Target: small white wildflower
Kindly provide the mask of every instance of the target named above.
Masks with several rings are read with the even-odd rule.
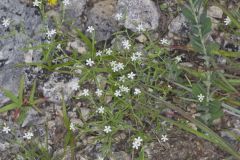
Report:
[[[136,74],[132,72],[128,74],[127,77],[132,80],[133,80],[136,75]]]
[[[121,90],[116,90],[114,94],[116,97],[120,97],[122,94],[121,95]]]
[[[124,75],[120,77],[119,78],[120,83],[121,82],[125,82],[126,78],[126,76]]]
[[[75,125],[72,121],[70,124],[70,129],[71,131],[75,131],[76,130]]]
[[[111,126],[105,126],[103,131],[106,133],[110,133],[112,131]]]
[[[97,53],[96,51],[96,56],[101,56],[102,55],[102,51],[98,51]]]
[[[119,87],[119,88],[121,92],[124,92],[128,93],[130,89],[129,88],[122,85],[122,86]]]
[[[118,63],[115,61],[111,61],[110,64],[112,68],[113,72],[116,72],[124,69],[124,67],[123,63],[119,62]]]
[[[104,160],[104,158],[100,156],[99,155],[97,160]]]
[[[141,52],[135,52],[134,54],[139,58],[143,55],[142,54]]]
[[[172,89],[172,86],[170,85],[167,86],[169,87],[167,88]]]
[[[107,55],[111,55],[112,54],[112,50],[113,49],[110,48],[106,49],[106,53]]]
[[[231,23],[231,19],[227,16],[228,17],[224,19],[224,21],[225,25],[229,25]]]
[[[138,149],[141,145],[142,140],[143,141],[141,137],[137,137],[139,138],[135,138],[132,144],[132,148],[134,149]]]
[[[141,90],[139,88],[135,88],[134,91],[134,95],[136,95],[141,94]]]
[[[138,32],[144,32],[145,30],[145,28],[144,28],[142,23],[141,23],[137,26],[136,30],[137,28]]]
[[[119,70],[123,70],[124,68],[124,67],[123,63],[119,62],[120,63],[116,63],[118,64],[116,65]]]
[[[161,44],[164,45],[170,45],[170,41],[165,38],[164,37],[161,41]]]
[[[180,56],[176,56],[175,58],[175,62],[178,63],[182,61],[182,57]]]
[[[56,34],[56,30],[54,29],[50,29],[52,30],[48,30],[46,34],[47,34],[48,39],[50,39],[52,37],[54,37],[52,36]]]
[[[89,96],[89,89],[84,89],[82,93],[83,96]]]
[[[137,61],[138,57],[137,58],[134,54],[133,56],[132,54],[131,59],[132,62]]]
[[[91,58],[90,58],[86,60],[86,65],[91,67],[95,64],[94,60],[93,62]]]
[[[205,97],[203,94],[200,94],[196,97],[198,97],[199,102],[203,102],[203,101]]]
[[[10,25],[10,19],[8,18],[4,18],[2,21],[2,25],[6,28]]]
[[[56,48],[59,50],[63,49],[61,48],[61,44],[58,44]]]
[[[28,132],[24,134],[23,138],[29,140],[33,137],[33,133],[32,132]]]
[[[115,19],[119,21],[119,19],[120,21],[123,17],[122,13],[118,13],[115,15]]]
[[[130,49],[131,45],[130,46],[129,40],[124,40],[122,43],[122,44],[125,50],[126,49]]]
[[[87,31],[87,32],[92,33],[95,29],[94,30],[93,26],[88,26]]]
[[[140,52],[135,52],[137,53],[133,53],[133,55],[131,57],[131,61],[133,61],[133,62],[141,59],[141,57],[142,53]]]
[[[34,8],[35,7],[39,7],[41,3],[39,0],[35,0],[33,3]]]
[[[103,90],[97,89],[96,92],[95,92],[98,97],[102,96],[103,94]]]
[[[96,112],[99,113],[103,114],[105,109],[103,108],[105,107],[100,106],[97,110]]]
[[[3,133],[4,131],[7,135],[10,131],[11,133],[11,130],[8,126],[4,126],[3,129]]]
[[[162,135],[161,140],[164,142],[168,141],[167,135]]]
[[[112,67],[116,65],[118,63],[115,61],[111,61],[110,64]]]
[[[63,0],[63,2],[61,2],[65,5],[64,6],[70,5],[70,1],[68,0]]]

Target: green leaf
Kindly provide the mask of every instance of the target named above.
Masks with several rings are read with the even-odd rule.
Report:
[[[34,104],[34,96],[36,89],[36,80],[35,80],[31,89],[29,100],[30,103],[33,104]]]
[[[192,15],[192,11],[191,8],[190,8],[186,6],[184,8],[183,6],[182,12],[183,14],[186,18],[191,24],[196,24],[196,22],[193,13]]]
[[[20,102],[17,96],[16,96],[11,92],[2,88],[0,89],[4,94],[4,95],[10,99],[12,101],[16,103],[20,103]]]
[[[207,15],[203,14],[202,13],[200,24],[201,22],[201,29],[203,38],[204,37],[210,33],[212,28],[212,26],[211,19],[205,16]]]
[[[15,103],[10,103],[12,104],[7,104],[9,105],[4,106],[1,108],[0,109],[0,113],[7,112],[7,111],[15,109],[21,107],[19,105]]]
[[[19,102],[20,100],[22,105],[23,100],[24,86],[24,76],[22,76],[20,82],[20,84],[18,94]]]
[[[77,32],[79,36],[88,47],[91,51],[92,52],[96,53],[94,52],[96,52],[95,48],[93,48],[92,43],[90,39],[88,39],[88,37],[83,34],[79,29],[76,29]]]
[[[236,52],[221,50],[215,49],[210,52],[210,53],[216,55],[220,55],[225,57],[236,58],[240,58],[240,52]]]

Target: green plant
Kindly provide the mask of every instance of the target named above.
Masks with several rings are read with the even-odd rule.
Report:
[[[0,88],[0,92],[1,90],[7,98],[8,97],[11,101],[11,103],[4,106],[0,108],[0,113],[5,112],[12,110],[15,110],[15,118],[19,120],[21,122],[23,121],[25,117],[29,107],[32,107],[39,112],[42,112],[37,108],[37,104],[42,103],[43,99],[35,99],[34,95],[36,90],[36,80],[34,83],[31,90],[30,95],[28,99],[24,96],[24,77],[22,77],[20,81],[20,85],[18,90],[18,94],[17,96],[13,93],[3,88]]]

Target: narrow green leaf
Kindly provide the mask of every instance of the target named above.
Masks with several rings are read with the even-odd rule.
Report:
[[[20,82],[20,84],[18,94],[19,102],[20,100],[22,105],[23,100],[24,86],[24,76],[22,76]]]
[[[6,97],[7,97],[12,101],[16,103],[20,103],[20,102],[17,96],[16,96],[11,92],[2,88],[0,88],[1,91],[3,92]]]
[[[4,106],[1,108],[0,109],[0,113],[7,112],[7,111],[15,109],[21,107],[19,105],[15,103],[10,103],[12,104],[7,104],[9,105]]]
[[[31,89],[29,100],[30,103],[33,104],[34,104],[34,96],[36,89],[36,80],[35,80]]]
[[[94,52],[96,52],[95,48],[92,47],[92,43],[90,39],[88,39],[88,37],[83,34],[79,29],[76,29],[77,32],[79,36],[88,47],[91,51],[92,52],[96,53]]]

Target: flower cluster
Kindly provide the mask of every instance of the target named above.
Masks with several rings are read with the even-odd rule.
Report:
[[[113,72],[117,72],[124,69],[124,67],[123,63],[114,61],[111,61],[110,63],[111,69],[112,67]]]

